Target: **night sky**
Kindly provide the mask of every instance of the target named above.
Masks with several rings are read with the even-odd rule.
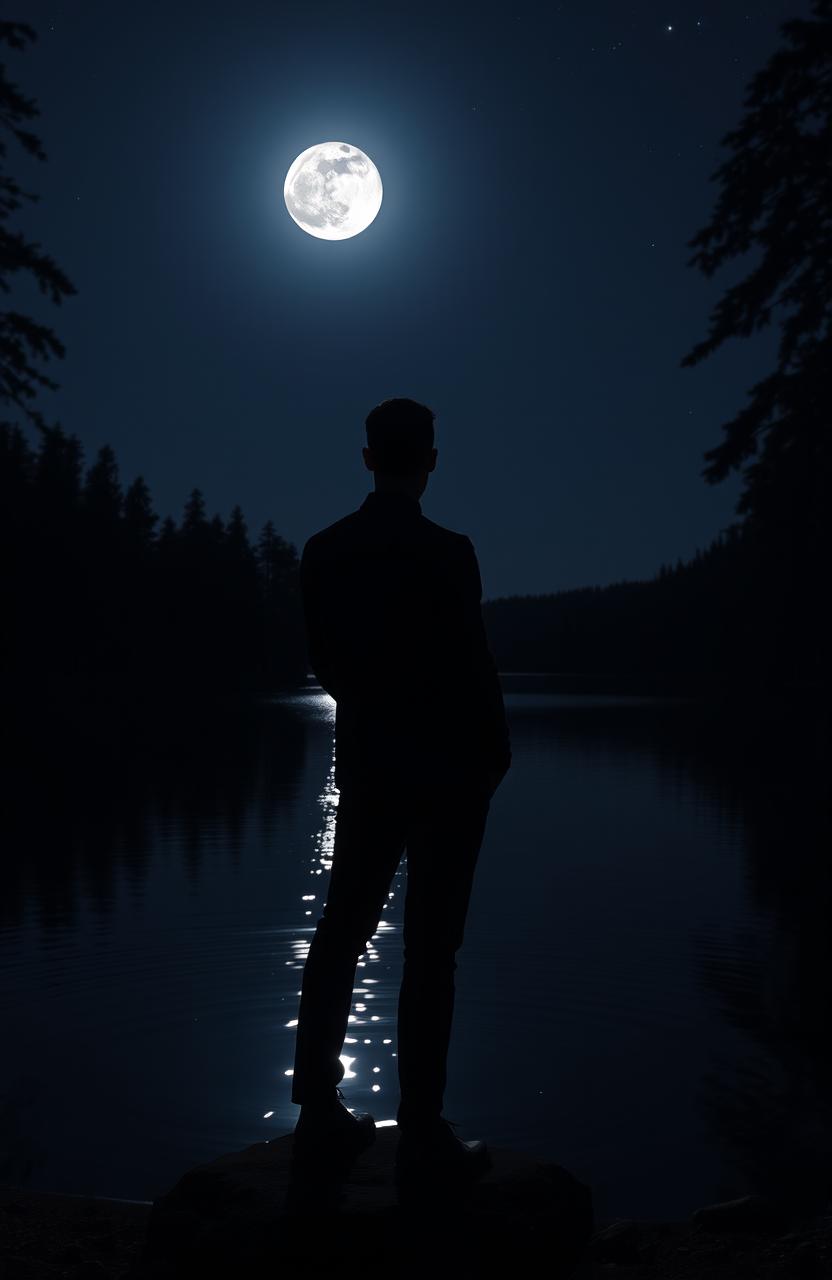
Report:
[[[746,263],[707,281],[689,266],[687,242],[711,216],[721,137],[739,121],[746,83],[780,43],[779,24],[810,9],[798,0],[577,1],[549,4],[254,3],[27,2],[11,17],[33,24],[40,39],[24,53],[4,53],[10,77],[39,102],[46,165],[10,151],[10,169],[42,198],[14,221],[56,258],[79,291],[58,310],[22,288],[10,304],[48,319],[68,350],[53,371],[62,389],[39,400],[47,419],[80,436],[89,462],[104,442],[116,448],[124,484],[143,473],[160,514],[179,517],[189,489],[202,487],[210,515],[241,503],[254,536],[268,517],[299,549],[311,533],[357,507],[373,483],[361,460],[365,415],[382,398],[410,395],[436,411],[438,463],[421,503],[426,516],[471,536],[479,555],[485,598],[651,577],[661,564],[692,556],[733,520],[740,479],[711,488],[701,477],[703,451],[722,440],[720,426],[743,405],[747,388],[768,370],[776,334],[730,344],[695,369],[680,369],[680,359],[706,333],[709,311]],[[365,232],[339,243],[312,238],[291,221],[282,197],[285,173],[301,150],[328,139],[354,144],[374,160],[385,188],[380,214]]]

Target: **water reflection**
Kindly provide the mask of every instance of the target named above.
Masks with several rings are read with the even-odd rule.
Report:
[[[532,853],[530,893],[558,895],[541,918],[549,936],[548,965],[568,972],[569,984],[543,979],[532,958],[540,943],[528,925],[514,937],[523,958],[507,966],[506,1005],[539,1021],[535,1034],[520,1037],[546,1062],[550,1053],[576,1060],[567,1074],[568,1109],[550,1101],[558,1080],[525,1053],[518,1104],[546,1125],[559,1122],[566,1162],[593,1180],[585,1150],[606,1145],[601,1124],[616,1125],[619,1151],[611,1181],[630,1184],[623,1196],[595,1176],[596,1201],[623,1216],[636,1216],[651,1198],[656,1216],[674,1217],[685,1210],[685,1200],[659,1177],[663,1162],[672,1167],[677,1184],[690,1183],[687,1205],[756,1192],[807,1212],[821,1211],[832,1195],[832,876],[829,792],[830,716],[827,704],[791,705],[773,695],[741,708],[611,698],[583,699],[537,694],[507,696],[512,729],[518,735],[526,796],[515,795],[510,811],[496,812],[499,845],[506,848],[510,830],[542,839],[554,863]],[[545,822],[516,822],[534,793],[547,804]],[[669,1125],[667,1151],[653,1150],[656,1124]],[[558,1011],[550,1019],[541,1011],[546,992],[554,993]],[[616,1071],[612,1074],[602,1046],[616,1046]],[[526,1144],[530,1130],[515,1122],[511,1129]],[[596,1125],[602,1088],[609,1098]],[[524,1082],[541,1080],[534,1099]],[[560,900],[571,901],[574,926]]]
[[[832,900],[828,709],[809,705],[789,712],[770,699],[734,716],[651,700],[585,699],[512,692],[506,687],[516,762],[492,805],[460,961],[446,1112],[467,1134],[543,1152],[592,1184],[599,1216],[683,1216],[704,1201],[755,1191],[812,1200],[829,1193],[832,1176]],[[301,968],[328,885],[338,793],[334,786],[331,700],[312,688],[238,718],[211,711],[93,743],[53,742],[46,727],[9,761],[0,833],[4,854],[0,915],[0,1152],[0,1181],[55,1190],[152,1199],[196,1163],[292,1129],[298,1111],[289,1102]],[[347,1040],[347,1103],[390,1122],[398,1102],[395,1023],[401,960],[402,861],[378,926],[357,967]]]
[[[237,867],[246,839],[247,823],[254,821],[266,836],[278,826],[304,767],[307,739],[302,722],[277,702],[266,713],[193,709],[186,715],[139,725],[126,738],[116,725],[105,742],[91,745],[89,740],[56,740],[47,725],[35,745],[14,744],[5,764],[3,824],[3,881],[0,896],[0,927],[19,927],[33,910],[42,929],[67,928],[76,923],[82,900],[91,903],[103,920],[123,885],[139,899],[149,869],[148,850],[169,851],[183,860],[190,889],[197,892],[205,861],[218,856]]]
[[[805,706],[799,715],[786,717],[774,704],[763,727],[745,724],[716,744],[708,761],[734,814],[740,817],[747,837],[744,887],[759,916],[759,929],[741,925],[696,930],[692,939],[702,986],[728,1024],[740,1033],[749,1048],[732,1060],[719,1055],[703,1081],[703,1099],[716,1130],[750,1186],[793,1207],[820,1211],[832,1198],[832,932],[832,808],[829,803],[830,721],[828,708]]]
[[[354,987],[345,1046],[355,1046],[349,1054],[345,1052],[340,1059],[345,1069],[343,1081],[351,1086],[344,1099],[350,1110],[359,1110],[362,1095],[373,1098],[373,1114],[379,1116],[386,1106],[394,1112],[398,1102],[398,1085],[392,1036],[377,1033],[395,1029],[400,973],[401,925],[396,917],[398,896],[406,890],[406,854],[396,871],[377,927],[357,961],[356,979],[361,985]],[[318,823],[312,837],[313,850],[307,874],[313,878],[315,891],[300,894],[304,922],[291,944],[294,959],[286,963],[302,971],[319,916],[324,908],[334,850],[339,794],[335,781],[335,703],[327,693],[319,690],[306,692],[291,701],[303,706],[306,714],[331,727],[330,750],[323,785],[317,797]],[[370,977],[366,971],[369,965],[380,965],[386,978]],[[373,1024],[373,1036],[351,1034]],[[289,1030],[298,1027],[296,1016],[285,1024]],[[395,1119],[377,1120],[377,1124],[395,1125]],[[292,1077],[292,1067],[282,1069],[282,1076]],[[294,1059],[294,1043],[289,1046],[290,1057]],[[377,1096],[389,1092],[389,1101]]]

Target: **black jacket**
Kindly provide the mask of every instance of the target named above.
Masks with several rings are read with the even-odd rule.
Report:
[[[322,686],[336,701],[336,783],[355,775],[393,779],[406,775],[424,782],[507,771],[511,757],[509,735],[496,664],[488,646],[480,605],[483,586],[471,540],[424,517],[418,500],[406,494],[370,492],[360,508],[310,537],[304,548],[299,571],[311,665]]]

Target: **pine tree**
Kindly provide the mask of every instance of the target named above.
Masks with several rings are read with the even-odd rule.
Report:
[[[29,496],[29,490],[33,480],[35,465],[34,455],[20,427],[15,425],[0,423],[0,519],[6,522],[22,518]]]
[[[181,532],[185,538],[203,534],[207,527],[206,510],[204,497],[200,488],[194,488],[191,492],[184,508],[184,517]]]
[[[64,356],[65,348],[50,328],[15,310],[0,312],[0,402],[16,406],[35,424],[43,424],[42,415],[31,406],[39,388],[55,389],[58,385],[38,367],[39,363]],[[22,206],[24,200],[35,201],[39,197],[23,190],[6,169],[7,144],[0,137],[0,292],[7,294],[11,291],[10,277],[21,273],[31,275],[41,292],[59,305],[64,297],[75,295],[75,288],[51,257],[35,242],[27,240],[21,231],[8,229],[6,223]],[[15,85],[7,79],[5,67],[0,64],[0,126],[9,133],[30,157],[44,161],[46,156],[40,141],[26,126],[39,112],[34,101],[25,97]],[[26,23],[0,21],[0,42],[20,51],[37,38],[35,30]]]
[[[104,446],[99,449],[95,463],[88,469],[83,492],[83,504],[86,514],[103,529],[108,526],[114,527],[122,515],[123,499],[119,479],[118,466],[114,452],[110,446]]]
[[[124,497],[124,524],[128,542],[141,551],[148,551],[153,547],[155,540],[155,528],[158,522],[158,517],[153,509],[150,491],[143,477],[138,475],[129,487]]]
[[[234,505],[227,527],[227,543],[232,559],[241,564],[249,563],[253,555],[249,542],[248,531],[242,510],[239,505]]]
[[[166,516],[162,522],[157,545],[157,549],[162,557],[170,555],[177,542],[178,532],[176,524],[174,520],[171,516]]]
[[[682,359],[683,366],[694,366],[732,337],[746,337],[778,320],[781,332],[776,368],[749,391],[749,403],[723,429],[725,440],[705,453],[704,478],[713,485],[742,467],[745,484],[735,511],[772,543],[778,540],[788,559],[819,561],[828,552],[830,465],[830,372],[832,361],[832,0],[814,0],[811,20],[793,19],[780,27],[786,43],[750,81],[742,123],[722,139],[731,154],[712,176],[721,188],[711,222],[688,243],[696,251],[689,261],[709,278],[730,260],[755,250],[755,264],[747,276],[728,289],[712,313],[709,334]]]
[[[261,531],[256,550],[257,564],[266,599],[278,597],[293,585],[297,575],[298,560],[296,547],[277,534],[273,521],[267,521]]]
[[[66,434],[59,426],[48,426],[41,424],[39,428],[40,443],[35,465],[35,486],[36,494],[46,520],[50,522],[66,519],[68,513],[76,508],[80,499],[83,452],[80,442],[75,436]]]

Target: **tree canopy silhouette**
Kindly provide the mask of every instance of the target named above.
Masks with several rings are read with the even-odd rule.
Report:
[[[297,587],[298,551],[267,523],[253,549],[242,509],[235,505],[226,524],[218,514],[208,519],[203,493],[194,488],[186,502],[180,527],[168,516],[156,534],[158,520],[146,482],[140,475],[123,492],[115,452],[106,444],[86,470],[79,440],[56,426],[40,426],[37,451],[31,448],[19,424],[0,423],[0,554],[4,616],[10,620],[2,636],[3,660],[0,664],[0,701],[5,709],[20,703],[28,717],[34,704],[83,706],[83,712],[140,703],[150,706],[196,698],[208,705],[219,699],[238,699],[304,683],[307,669],[304,628]]]
[[[76,291],[69,279],[38,243],[26,239],[22,232],[9,228],[8,221],[22,206],[24,200],[36,201],[39,196],[23,189],[7,170],[7,136],[11,136],[28,156],[44,161],[46,156],[39,138],[25,126],[40,113],[35,102],[27,97],[7,78],[5,66],[0,63],[0,125],[5,132],[0,137],[0,292],[7,295],[11,292],[11,278],[20,273],[27,273],[34,278],[41,292],[57,304]],[[37,366],[53,357],[62,358],[66,350],[50,327],[14,310],[0,311],[0,400],[21,410],[37,425],[43,425],[42,415],[32,405],[39,388],[57,389],[57,384]],[[0,41],[14,49],[22,49],[38,36],[27,23],[0,21]]]
[[[754,458],[743,472],[745,485],[735,511],[768,540],[780,539],[803,563],[817,559],[823,529],[828,535],[830,370],[832,359],[832,0],[814,0],[811,19],[792,19],[780,27],[786,43],[749,82],[742,122],[721,140],[732,154],[711,176],[721,187],[711,221],[688,243],[695,251],[689,263],[710,277],[725,263],[752,250],[757,258],[748,275],[728,289],[711,314],[710,333],[683,358],[682,366],[694,366],[732,337],[747,337],[778,319],[781,331],[776,368],[749,390],[749,403],[723,428],[725,439],[703,455],[708,464],[702,473],[709,483],[719,482]]]

